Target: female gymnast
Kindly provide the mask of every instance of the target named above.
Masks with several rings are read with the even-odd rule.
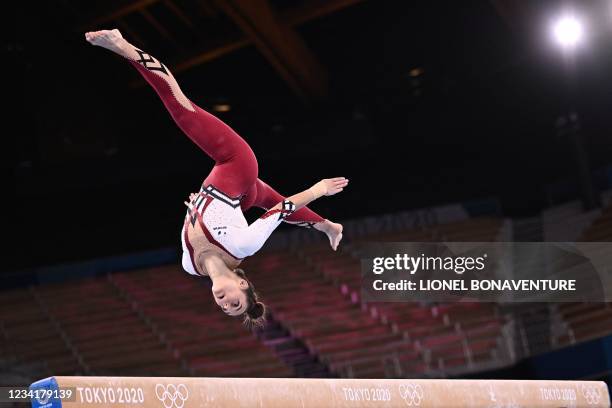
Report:
[[[332,249],[336,250],[342,237],[342,225],[323,218],[305,206],[311,202],[323,196],[330,196],[341,192],[348,184],[348,179],[341,177],[321,180],[308,189],[286,199],[258,178],[258,165],[255,155],[247,143],[227,125],[219,119],[197,106],[185,96],[168,68],[157,59],[127,42],[118,29],[87,32],[84,37],[91,44],[105,48],[127,59],[155,90],[174,120],[187,136],[216,162],[197,193],[192,193],[185,203],[188,208],[181,234],[183,253],[182,266],[191,275],[209,276],[212,281],[212,291],[215,301],[224,312],[231,316],[242,316],[247,325],[262,325],[265,314],[265,306],[260,302],[252,284],[238,267],[243,259],[256,253],[282,221],[319,230],[328,236]],[[253,206],[262,208],[267,211],[256,221],[248,225],[242,212]]]

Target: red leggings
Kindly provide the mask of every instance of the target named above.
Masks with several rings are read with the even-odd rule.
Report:
[[[174,97],[168,82],[162,77],[139,63],[129,60],[159,95],[170,114],[182,131],[210,157],[215,161],[214,167],[204,181],[205,185],[213,185],[232,198],[241,197],[241,209],[246,210],[253,206],[268,209],[283,201],[284,197],[258,178],[258,165],[257,160],[252,150],[245,140],[226,124],[216,117],[200,108],[191,102],[195,112],[188,110]],[[304,207],[287,217],[286,221],[309,226],[324,220],[323,218],[308,208]],[[168,80],[174,80],[168,75],[166,66],[160,65],[165,69],[156,71],[168,76]]]

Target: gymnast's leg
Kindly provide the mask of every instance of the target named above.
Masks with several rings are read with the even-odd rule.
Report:
[[[200,108],[188,99],[183,93],[169,69],[157,59],[132,45],[123,38],[117,29],[85,33],[86,40],[93,44],[110,50],[126,58],[134,66],[157,93],[174,120],[187,136],[214,160],[216,164],[204,183],[213,185],[232,197],[236,197],[245,193],[247,189],[256,182],[258,168],[255,156],[248,144],[226,124],[216,117]]]
[[[319,215],[307,207],[303,207],[289,216],[283,221],[296,225],[316,229],[325,233],[328,237],[333,250],[336,250],[342,238],[343,225],[335,223],[323,218]],[[267,210],[273,207],[280,202],[282,202],[285,198],[270,186],[261,180],[257,179],[254,186],[248,190],[246,199],[243,202],[243,211],[252,205]]]

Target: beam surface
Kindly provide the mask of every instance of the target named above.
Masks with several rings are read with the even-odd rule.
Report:
[[[33,408],[80,407],[144,407],[148,408],[235,407],[267,407],[271,408],[320,407],[336,408],[341,407],[483,407],[556,407],[591,408],[610,407],[610,400],[606,383],[589,381],[468,380],[367,379],[204,378],[133,377],[52,377],[33,383],[30,390],[52,390],[50,399],[42,397],[32,402]],[[54,393],[71,392],[71,401],[56,399]]]

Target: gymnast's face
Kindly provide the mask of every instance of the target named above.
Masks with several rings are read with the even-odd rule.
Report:
[[[215,280],[212,287],[212,291],[215,301],[219,306],[223,312],[231,316],[236,316],[245,312],[248,307],[248,301],[246,296],[244,290],[248,288],[248,283],[247,281],[236,276],[237,277],[221,277]]]

